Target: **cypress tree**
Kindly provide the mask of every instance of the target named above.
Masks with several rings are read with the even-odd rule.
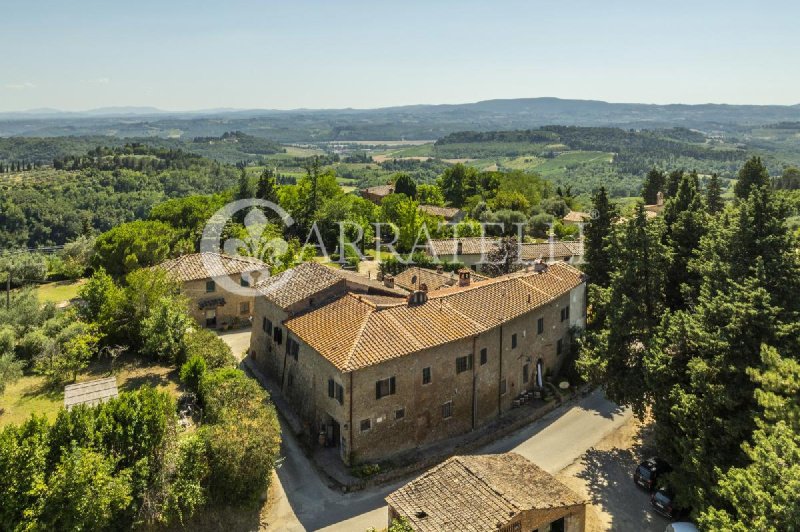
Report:
[[[721,187],[717,173],[713,173],[708,183],[706,194],[706,210],[711,214],[715,214],[721,211],[724,206],[721,195]]]
[[[745,163],[738,173],[738,180],[734,187],[734,193],[737,198],[745,200],[753,189],[769,185],[769,174],[760,157],[754,156]]]
[[[616,216],[616,209],[610,203],[605,188],[601,187],[593,197],[593,208],[591,218],[584,228],[584,261],[583,270],[588,275],[590,283],[604,287],[608,286],[612,266],[611,261],[612,248],[611,250],[612,227],[613,221]]]
[[[646,204],[652,205],[657,203],[657,198],[658,192],[664,192],[666,180],[664,173],[653,167],[648,173],[646,177],[642,193],[643,198]]]

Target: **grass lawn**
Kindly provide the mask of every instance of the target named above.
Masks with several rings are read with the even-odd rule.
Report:
[[[86,282],[86,279],[80,279],[78,280],[60,281],[42,285],[37,288],[37,295],[40,302],[43,303],[49,302],[58,303],[64,301],[68,301],[77,297],[79,288]]]
[[[80,382],[116,375],[119,392],[131,391],[145,385],[150,385],[167,392],[177,398],[181,392],[177,368],[165,366],[133,356],[123,356],[115,362],[113,373],[108,360],[95,361],[76,380]],[[50,389],[46,384],[44,377],[27,373],[23,378],[6,388],[4,394],[0,396],[0,426],[12,423],[21,423],[33,413],[46,416],[49,420],[53,420],[63,405],[63,385]]]

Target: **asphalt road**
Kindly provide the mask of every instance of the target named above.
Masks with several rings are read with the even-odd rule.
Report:
[[[285,458],[273,483],[274,502],[267,517],[269,524],[268,530],[296,530],[363,531],[370,527],[383,528],[387,523],[387,511],[384,500],[386,495],[408,481],[406,480],[372,490],[346,494],[331,489],[322,482],[288,430],[283,430],[284,440],[282,453]],[[558,408],[533,424],[478,451],[485,454],[512,451],[518,452],[551,473],[556,473],[571,464],[604,438],[622,426],[632,415],[628,409],[622,409],[609,401],[598,391],[569,406]]]

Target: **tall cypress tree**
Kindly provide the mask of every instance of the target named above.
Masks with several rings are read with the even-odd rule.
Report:
[[[272,169],[266,168],[259,176],[256,188],[255,197],[259,199],[276,203],[278,199],[277,194],[277,182],[274,171]]]
[[[678,188],[684,174],[684,170],[681,169],[670,172],[667,178],[666,184],[665,197],[674,197],[677,193]]]
[[[700,283],[700,276],[695,272],[690,270],[689,265],[707,225],[698,190],[698,177],[696,171],[689,174],[683,174],[674,198],[668,200],[664,210],[664,220],[666,225],[665,242],[670,251],[671,259],[666,276],[666,295],[668,307],[673,310],[687,307],[696,296]]]
[[[663,172],[653,167],[648,173],[645,179],[645,182],[642,193],[643,198],[646,204],[652,205],[657,203],[657,198],[658,192],[665,192],[666,177]]]
[[[608,286],[612,265],[611,256],[612,252],[611,245],[613,221],[617,214],[616,209],[609,201],[605,188],[601,187],[595,194],[593,198],[593,208],[589,222],[584,226],[584,257],[585,263],[583,267],[584,272],[588,275],[590,283],[604,287]]]
[[[706,195],[706,210],[711,214],[715,214],[721,211],[724,206],[721,194],[721,187],[717,173],[713,173],[710,178],[707,186]]]
[[[643,207],[640,205],[634,218],[627,222],[621,237],[609,288],[608,298],[604,301],[592,303],[604,306],[601,311],[605,318],[604,328],[589,330],[578,366],[589,379],[604,386],[607,396],[617,403],[632,406],[637,415],[643,416],[651,396],[645,384],[644,358],[653,338],[653,334],[666,309],[664,289],[668,259],[666,249],[662,242],[664,227],[661,220],[647,221]]]

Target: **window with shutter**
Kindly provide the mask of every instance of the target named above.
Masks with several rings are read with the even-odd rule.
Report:
[[[335,394],[335,384],[333,379],[329,379],[328,382],[328,395],[330,398],[334,398]]]
[[[430,383],[431,381],[431,367],[427,367],[422,369],[422,384],[425,385]]]
[[[391,377],[383,380],[376,381],[376,399],[381,399],[382,397],[394,394],[396,389],[395,377]]]

